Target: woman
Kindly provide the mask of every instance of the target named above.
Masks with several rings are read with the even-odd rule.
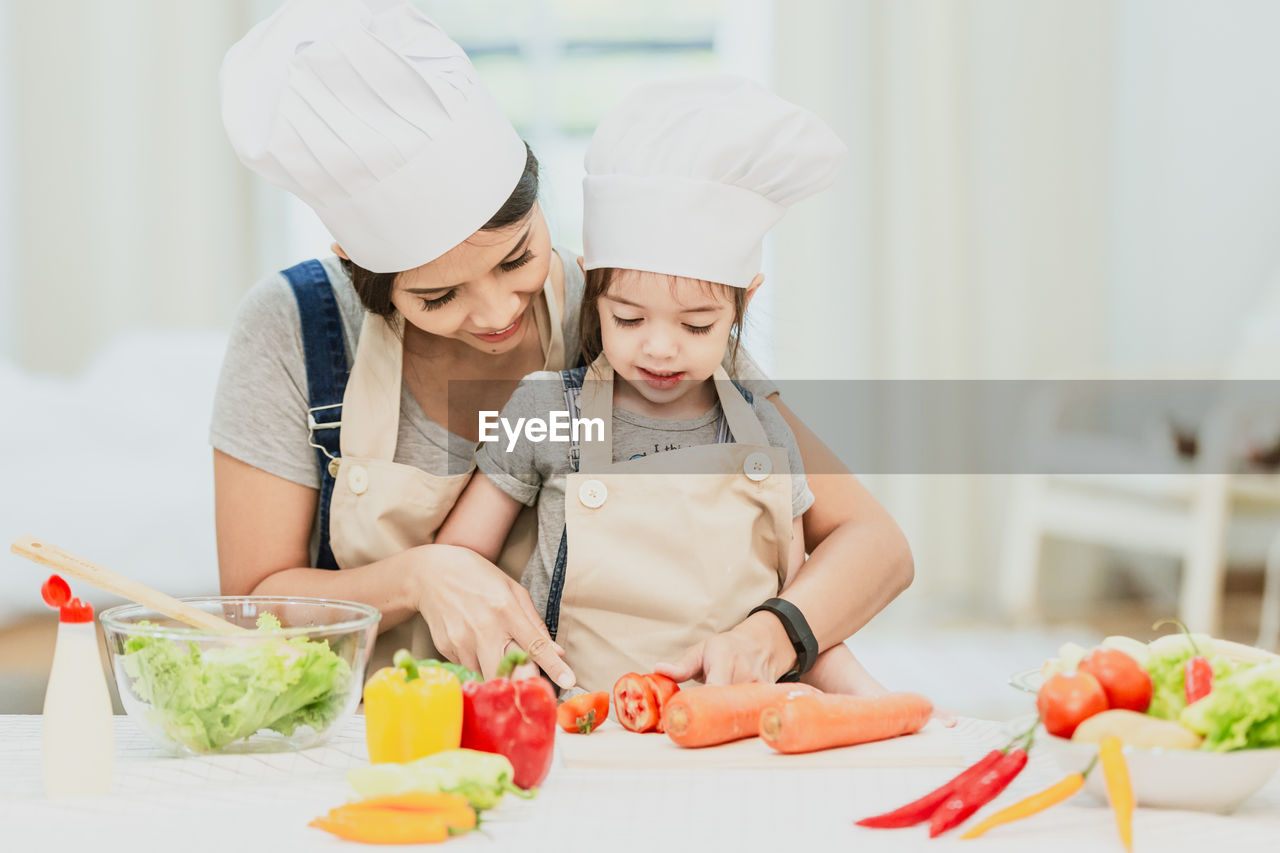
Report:
[[[427,631],[441,654],[491,676],[510,642],[521,645],[562,688],[575,680],[518,582],[469,550],[429,544],[470,474],[478,412],[499,410],[524,374],[569,367],[565,353],[574,353],[583,282],[576,261],[554,251],[537,200],[537,162],[501,114],[457,45],[408,4],[293,0],[231,48],[222,71],[224,123],[240,158],[259,174],[297,194],[313,208],[335,237],[338,260],[311,262],[259,283],[241,306],[220,380],[212,430],[220,570],[224,592],[311,595],[369,602],[383,611],[383,627],[416,630],[415,653],[426,649]],[[671,674],[710,682],[776,679],[861,627],[911,581],[910,551],[897,525],[849,473],[810,478],[816,501],[802,523],[810,558],[787,594],[790,616],[766,610],[688,650]],[[841,471],[841,464],[774,394],[771,398],[795,432],[807,471]],[[509,543],[509,564],[518,573],[529,542]],[[740,377],[762,379],[753,365],[738,363]]]

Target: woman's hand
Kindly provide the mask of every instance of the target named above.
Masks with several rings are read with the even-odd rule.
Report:
[[[753,682],[773,683],[795,663],[795,652],[780,621],[769,612],[761,612],[752,615],[731,630],[713,636],[692,646],[675,663],[659,663],[654,671],[681,683],[692,679],[711,685]]]
[[[418,580],[418,609],[426,621],[434,643],[442,655],[489,678],[494,676],[503,657],[512,643],[522,648],[562,688],[572,687],[577,680],[562,658],[563,649],[552,641],[526,590],[487,560],[469,549],[458,546],[434,544],[414,549],[414,566]]]

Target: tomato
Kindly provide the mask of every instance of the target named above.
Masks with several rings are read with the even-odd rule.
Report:
[[[561,704],[557,710],[557,721],[561,728],[570,733],[588,734],[601,725],[608,716],[610,697],[607,691],[580,695]]]
[[[1101,685],[1110,708],[1130,710],[1142,713],[1146,712],[1152,699],[1153,685],[1149,674],[1134,658],[1117,649],[1099,647],[1090,652],[1079,665],[1079,669],[1094,676]]]
[[[658,719],[655,730],[663,733],[662,714],[668,700],[680,689],[677,683],[668,677],[655,673],[643,675],[653,691],[658,705]]]
[[[1069,739],[1076,728],[1083,720],[1108,709],[1106,695],[1097,678],[1086,672],[1079,671],[1070,674],[1064,673],[1056,674],[1047,680],[1040,690],[1037,699],[1037,707],[1046,730],[1053,735]]]
[[[650,681],[640,674],[630,672],[618,679],[613,688],[613,699],[615,714],[624,728],[634,732],[646,732],[654,730],[660,721],[660,707]]]

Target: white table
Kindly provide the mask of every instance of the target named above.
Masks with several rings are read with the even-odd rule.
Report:
[[[1023,822],[1001,828],[975,842],[957,843],[958,832],[930,841],[924,828],[874,831],[853,826],[853,819],[899,806],[954,774],[954,769],[732,770],[572,770],[556,765],[535,800],[522,801],[510,796],[484,818],[481,831],[448,841],[450,852],[510,850],[604,853],[619,851],[870,850],[1065,851],[1122,851],[1108,807],[1077,798]],[[0,851],[74,850],[78,853],[131,853],[352,850],[361,848],[307,827],[308,821],[351,798],[344,771],[367,761],[361,716],[354,717],[327,745],[299,753],[176,759],[166,756],[123,716],[116,719],[116,767],[111,796],[73,800],[45,800],[40,781],[40,716],[0,716]],[[1165,853],[1187,850],[1240,852],[1274,850],[1280,835],[1280,780],[1278,776],[1232,816],[1140,809],[1135,816],[1135,850]],[[1062,776],[1048,755],[1034,751],[1027,769],[996,802],[1001,807],[1050,784]],[[953,734],[973,759],[1005,740],[1000,723],[963,719]]]

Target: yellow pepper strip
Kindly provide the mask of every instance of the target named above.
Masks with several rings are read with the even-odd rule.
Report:
[[[326,815],[312,821],[309,825],[348,840],[372,844],[414,844],[435,843],[446,840],[452,835],[474,829],[477,824],[476,814],[464,796],[454,794],[417,793],[412,794],[373,798],[351,803],[332,810]]]
[[[962,835],[960,839],[970,839],[977,838],[996,826],[1009,823],[1031,816],[1071,797],[1083,787],[1085,773],[1076,773],[1068,776],[1056,784],[1042,791],[1012,805],[986,818]]]
[[[1130,780],[1120,740],[1112,735],[1102,739],[1099,753],[1109,798],[1114,812],[1118,831],[1121,839],[1127,850],[1132,850],[1132,818],[1134,807],[1134,799]]]
[[[404,763],[443,751],[456,749],[460,746],[463,710],[463,702],[460,682],[453,673],[438,667],[417,668],[410,657],[397,654],[397,666],[380,669],[365,683],[364,694],[367,744],[371,763]]]

